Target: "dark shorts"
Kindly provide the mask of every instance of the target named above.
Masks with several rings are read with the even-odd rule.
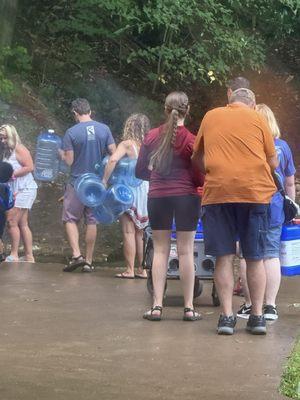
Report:
[[[205,253],[214,256],[222,256],[236,253],[236,243],[239,238],[243,256],[247,259],[259,260],[264,258],[266,243],[266,239],[269,223],[269,204],[241,203],[227,203],[223,204],[206,205],[202,207],[202,220],[204,233]]]
[[[62,219],[65,224],[67,222],[78,223],[83,216],[85,224],[89,225],[93,225],[98,224],[92,213],[91,209],[83,205],[77,196],[74,187],[68,183],[64,194],[63,209]]]
[[[198,195],[185,195],[183,196],[175,196],[155,198],[148,198],[148,213],[150,225],[152,230],[171,230],[172,228],[173,219],[175,219],[176,229],[178,231],[192,231],[196,230],[199,217],[200,207],[200,200]]]
[[[6,223],[6,212],[0,210],[0,239],[2,239]]]

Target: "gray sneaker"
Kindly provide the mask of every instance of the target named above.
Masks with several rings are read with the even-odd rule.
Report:
[[[232,315],[233,316],[230,316],[220,315],[218,323],[217,332],[218,334],[225,335],[231,335],[234,333],[234,329],[236,324],[236,317]]]
[[[266,323],[265,319],[263,315],[252,315],[252,313],[249,317],[246,328],[246,330],[255,335],[265,335],[267,332],[266,327]]]

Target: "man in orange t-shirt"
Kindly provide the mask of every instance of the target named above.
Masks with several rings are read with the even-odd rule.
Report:
[[[263,258],[266,232],[268,227],[268,213],[270,200],[276,189],[271,173],[278,163],[272,135],[263,117],[254,110],[255,104],[255,94],[247,88],[241,88],[232,92],[228,106],[214,109],[208,112],[203,119],[194,146],[193,163],[202,165],[205,175],[204,191],[202,201],[202,219],[206,254],[216,256],[215,281],[222,308],[222,313],[219,320],[218,329],[218,334],[233,334],[236,320],[233,314],[232,307],[232,297],[234,281],[232,266],[233,257],[236,251],[236,241],[239,239],[243,254],[247,263],[247,275],[252,305],[252,313],[247,324],[247,329],[254,334],[266,334],[266,326],[262,310],[266,278],[263,263]]]

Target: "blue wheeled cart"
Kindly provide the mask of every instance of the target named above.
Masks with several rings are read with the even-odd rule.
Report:
[[[206,255],[204,251],[203,232],[201,221],[199,220],[195,237],[194,246],[194,257],[195,275],[194,294],[194,298],[198,297],[201,295],[203,288],[203,280],[212,281],[212,301],[214,306],[219,306],[220,302],[218,297],[213,279],[213,275],[215,267],[215,258],[209,255]],[[143,267],[148,270],[147,288],[151,296],[153,293],[152,268],[153,254],[153,249],[152,232],[150,227],[147,227],[144,231],[144,254]],[[168,262],[167,280],[176,279],[180,279],[179,272],[179,263],[177,251],[176,236],[176,227],[173,225],[171,237],[171,245],[170,254]],[[167,289],[167,283],[166,281],[165,292]]]

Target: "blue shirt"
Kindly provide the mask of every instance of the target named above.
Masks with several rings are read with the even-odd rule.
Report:
[[[95,172],[95,164],[101,162],[102,160],[108,152],[108,146],[115,143],[111,131],[107,125],[92,120],[85,122],[80,122],[67,130],[63,139],[63,145],[62,147],[64,151],[68,151],[72,150],[74,153],[74,161],[71,167],[71,174],[70,183],[73,184],[76,178],[85,173]]]
[[[279,163],[278,168],[277,166],[276,171],[280,176],[283,187],[285,182],[286,177],[289,177],[294,175],[296,171],[294,164],[291,150],[287,143],[283,140],[279,139],[275,139],[275,146]],[[270,211],[271,215],[270,222],[270,227],[278,226],[283,224],[284,220],[283,203],[283,196],[278,192],[273,195],[270,206]]]

